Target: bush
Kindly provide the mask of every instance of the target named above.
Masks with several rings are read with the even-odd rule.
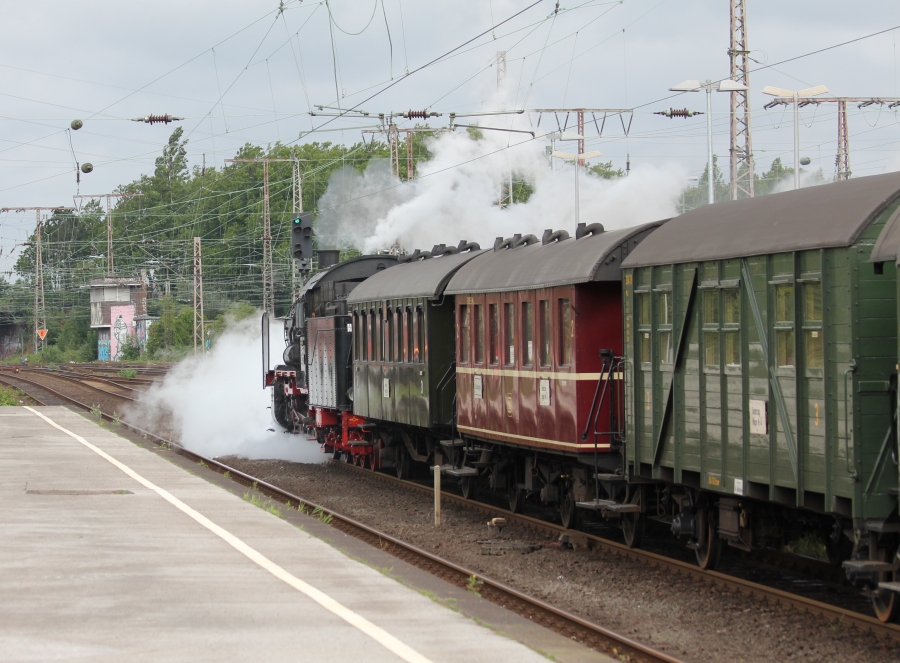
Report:
[[[18,406],[20,399],[24,396],[23,392],[13,388],[1,385],[0,386],[0,406]]]

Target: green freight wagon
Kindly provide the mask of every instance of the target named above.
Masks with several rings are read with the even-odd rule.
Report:
[[[900,208],[900,173],[849,180],[763,197],[701,207],[669,221],[639,245],[623,264],[626,374],[626,476],[638,487],[631,502],[642,505],[634,519],[661,515],[669,519],[674,533],[688,540],[702,566],[714,566],[722,543],[745,550],[780,544],[800,532],[817,529],[835,560],[848,555],[854,537],[858,556],[892,559],[896,551],[898,473],[896,463],[897,270],[894,262],[870,263],[870,254],[886,222]]]

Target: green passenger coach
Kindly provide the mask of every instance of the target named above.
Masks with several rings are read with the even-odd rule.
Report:
[[[854,554],[847,571],[869,584],[879,617],[889,619],[900,603],[890,591],[897,560],[897,436],[898,284],[895,258],[870,263],[871,252],[888,220],[896,220],[900,203],[900,173],[848,180],[764,197],[701,207],[669,221],[639,245],[623,264],[626,377],[626,474],[636,486],[642,514],[668,514],[674,533],[686,539],[704,568],[715,565],[722,543],[746,550],[783,543],[790,536],[816,529],[836,562]]]

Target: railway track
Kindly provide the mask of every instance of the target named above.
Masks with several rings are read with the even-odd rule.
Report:
[[[617,542],[584,532],[570,530],[548,521],[520,514],[515,514],[503,508],[465,498],[450,492],[442,491],[441,499],[478,512],[489,517],[503,517],[510,523],[516,523],[528,529],[556,536],[565,536],[571,544],[634,559],[642,564],[655,567],[724,589],[820,616],[831,622],[853,627],[877,636],[900,642],[900,625],[883,623],[871,616],[824,603],[816,600],[715,571],[705,571],[694,564],[670,558],[650,551],[629,548]],[[433,496],[433,488],[427,485],[397,478],[391,475],[332,459],[330,465],[348,472],[359,473],[373,479],[401,485],[406,488]]]
[[[332,526],[460,587],[468,587],[474,580],[479,582],[479,592],[482,597],[521,615],[558,633],[592,648],[634,663],[682,663],[682,661],[543,601],[520,592],[514,588],[451,562],[362,523],[216,460],[197,454],[153,433],[122,421],[115,415],[101,411],[98,416],[108,421],[113,421],[155,443],[171,449],[197,463],[202,464],[280,502],[311,512],[317,513]],[[0,372],[0,382],[20,388],[42,404],[59,404],[47,401],[57,400],[84,410],[96,412],[96,408],[52,388],[7,372]],[[34,397],[35,391],[43,397]]]

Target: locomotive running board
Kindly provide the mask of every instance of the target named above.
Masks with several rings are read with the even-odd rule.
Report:
[[[478,470],[474,468],[468,467],[461,468],[453,468],[441,471],[445,474],[459,478],[469,477],[473,477],[478,475]]]

